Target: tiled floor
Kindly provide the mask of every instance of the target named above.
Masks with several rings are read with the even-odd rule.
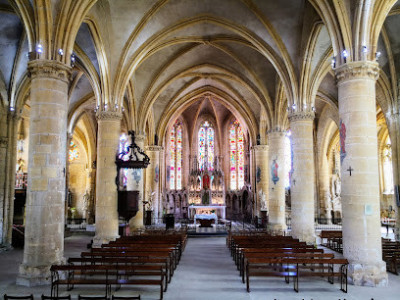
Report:
[[[293,292],[292,284],[288,285],[281,279],[252,279],[251,292],[247,293],[244,285],[226,247],[224,237],[200,237],[198,238],[190,238],[180,263],[164,296],[165,300],[195,299],[208,300],[234,300],[238,299],[267,300],[334,300],[343,299],[352,300],[356,299],[361,300],[396,300],[400,299],[400,277],[389,273],[389,287],[385,288],[358,287],[349,285],[349,293],[345,294],[339,290],[339,283],[329,284],[326,279],[312,278],[300,279],[300,293]],[[3,293],[14,294],[28,294],[33,293],[37,300],[41,294],[50,294],[50,286],[35,287],[31,288],[16,286],[15,279],[18,273],[18,266],[22,259],[22,250],[13,250],[6,252],[0,253],[0,297]],[[86,236],[72,236],[65,239],[65,257],[76,256],[85,249],[90,237]],[[159,292],[157,287],[140,288],[142,289],[124,287],[115,293],[119,295],[141,294],[143,299],[158,299]],[[71,294],[73,299],[76,299],[78,294],[93,295],[102,295],[103,289],[97,288],[87,288],[77,287],[73,290],[66,293],[65,288],[61,288],[62,294]]]

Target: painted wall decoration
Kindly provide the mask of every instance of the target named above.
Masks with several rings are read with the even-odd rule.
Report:
[[[261,169],[258,165],[256,171],[256,181],[258,184],[261,180]]]
[[[137,184],[139,183],[142,177],[142,170],[140,169],[133,169],[132,176],[133,174],[133,177]]]
[[[274,159],[271,166],[271,178],[274,184],[275,184],[279,181],[278,172],[279,166],[277,162],[276,163],[276,159]]]
[[[342,165],[343,161],[347,154],[346,151],[345,147],[346,135],[346,128],[345,123],[340,120],[340,126],[339,130],[340,134],[340,160]]]
[[[159,180],[159,165],[157,164],[155,168],[155,175],[154,180],[157,184]]]

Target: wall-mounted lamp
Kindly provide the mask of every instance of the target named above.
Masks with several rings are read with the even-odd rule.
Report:
[[[59,48],[61,49],[58,49],[58,54],[61,56],[65,55],[64,54],[64,53],[63,49]]]

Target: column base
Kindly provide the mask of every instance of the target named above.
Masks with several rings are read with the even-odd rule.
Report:
[[[25,264],[21,264],[19,267],[19,275],[17,276],[16,283],[18,285],[30,287],[43,285],[47,285],[51,283],[51,274],[50,269],[51,265],[45,266],[35,267],[29,266]],[[55,262],[52,264],[65,264],[67,259],[63,258],[60,262]]]
[[[96,235],[93,239],[93,242],[92,247],[95,248],[100,248],[102,244],[107,244],[111,241],[115,241],[116,239],[120,237],[119,235],[107,237],[101,236]]]
[[[145,228],[143,221],[143,212],[141,212],[139,211],[136,215],[129,220],[129,224],[130,232],[132,232],[137,229],[141,229]]]
[[[386,263],[382,261],[377,264],[372,265],[368,265],[359,263],[350,263],[348,267],[348,277],[349,283],[360,286],[384,287],[388,286],[388,275],[386,271]]]
[[[314,230],[310,231],[294,232],[293,233],[293,228],[291,233],[292,237],[297,238],[302,242],[306,242],[308,244],[315,245],[316,243],[316,237],[315,232]]]
[[[287,228],[286,224],[275,223],[269,223],[267,226],[267,230],[269,234],[274,235],[284,235],[286,232]]]

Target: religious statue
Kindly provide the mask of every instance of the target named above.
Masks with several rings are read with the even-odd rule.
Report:
[[[89,200],[90,196],[88,191],[86,190],[84,195],[83,196],[83,202],[82,217],[87,220],[88,218],[87,213],[89,206]]]
[[[341,180],[338,171],[336,171],[334,175],[332,177],[332,185],[331,189],[332,199],[334,199],[338,197],[340,197],[341,191]]]
[[[267,210],[267,206],[266,195],[262,190],[262,188],[258,193],[260,205],[261,206],[260,210],[265,211]]]
[[[210,187],[210,178],[208,174],[205,174],[203,177],[203,189],[209,189]]]

